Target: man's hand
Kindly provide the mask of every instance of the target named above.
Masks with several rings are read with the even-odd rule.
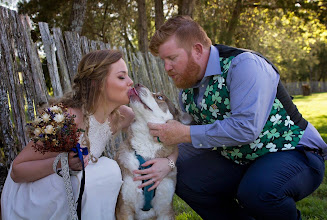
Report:
[[[150,134],[154,137],[154,140],[158,142],[162,142],[167,145],[176,145],[180,143],[191,143],[190,128],[190,126],[186,125],[183,124],[175,120],[169,120],[167,123],[163,124],[152,123],[148,123],[148,126],[150,130]]]

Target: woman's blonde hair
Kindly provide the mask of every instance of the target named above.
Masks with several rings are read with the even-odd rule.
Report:
[[[122,58],[122,52],[115,50],[97,50],[89,53],[84,56],[79,63],[77,73],[74,78],[72,87],[72,91],[65,94],[61,99],[57,100],[57,103],[62,103],[64,106],[72,108],[77,108],[81,110],[83,114],[83,121],[85,124],[85,130],[83,144],[87,146],[90,151],[90,143],[88,135],[89,127],[89,116],[94,113],[99,106],[99,102],[100,103],[106,102],[105,94],[106,86],[106,80],[112,64],[115,63]],[[116,109],[112,114],[119,116],[119,112]],[[91,160],[95,162],[97,159],[91,156]],[[111,125],[114,126],[118,123],[118,120]],[[119,118],[118,116],[113,118]]]
[[[149,49],[153,55],[157,56],[159,47],[168,40],[171,36],[175,35],[176,37],[178,46],[183,47],[186,51],[190,51],[194,43],[200,42],[205,48],[209,48],[212,43],[210,39],[205,32],[202,27],[189,16],[178,15],[169,19],[155,32],[150,41]]]

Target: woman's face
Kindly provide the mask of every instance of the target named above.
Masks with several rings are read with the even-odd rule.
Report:
[[[110,105],[118,105],[114,107],[118,107],[121,105],[128,104],[129,102],[128,92],[131,88],[133,84],[133,82],[129,76],[128,75],[128,70],[125,61],[121,59],[117,61],[118,62],[112,64],[110,70],[108,71],[108,75],[106,81],[106,96],[108,101]]]

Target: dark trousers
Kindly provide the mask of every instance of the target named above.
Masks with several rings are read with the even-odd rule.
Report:
[[[242,219],[287,220],[301,219],[300,213],[296,208],[295,202],[300,200],[312,193],[321,183],[323,179],[325,167],[323,159],[320,155],[302,150],[294,150],[267,154],[261,157],[250,165],[238,165],[231,161],[221,156],[218,152],[205,149],[196,149],[189,145],[179,145],[179,157],[177,161],[178,174],[177,179],[176,194],[186,202],[195,211],[205,220],[213,220],[217,219],[224,220]]]

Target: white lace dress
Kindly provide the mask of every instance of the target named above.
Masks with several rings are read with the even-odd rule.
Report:
[[[82,201],[82,220],[90,219],[94,220],[109,219],[115,219],[115,207],[118,195],[122,182],[121,172],[119,166],[115,161],[105,157],[100,157],[111,135],[110,127],[108,121],[102,124],[97,121],[94,116],[90,116],[89,140],[90,139],[91,152],[95,157],[99,158],[97,164],[90,161],[89,165],[85,168],[85,188]],[[1,208],[2,220],[29,219],[38,220],[36,219],[45,220],[49,219],[56,220],[69,219],[69,210],[64,183],[62,178],[56,174],[53,174],[34,182],[24,183],[14,183],[10,176],[10,170],[4,186],[1,198]],[[76,175],[71,177],[75,200],[77,201],[79,192],[81,176],[82,172]]]

